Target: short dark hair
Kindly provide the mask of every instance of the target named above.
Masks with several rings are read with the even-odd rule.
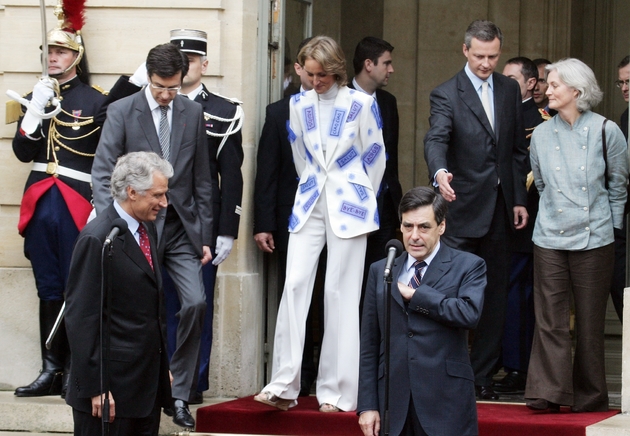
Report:
[[[297,58],[299,54],[299,53],[305,45],[309,43],[313,38],[313,36],[309,37],[308,37],[302,40],[298,47],[298,49],[296,55],[296,61],[297,63]]]
[[[475,38],[481,41],[488,42],[492,41],[496,38],[498,38],[500,42],[500,47],[502,47],[503,39],[503,35],[499,27],[491,21],[483,20],[474,20],[468,27],[465,34],[465,38],[464,42],[467,48],[470,49],[472,39]]]
[[[617,68],[620,69],[626,67],[630,62],[630,55],[626,55],[619,63]]]
[[[512,64],[521,65],[521,73],[526,81],[532,78],[538,79],[538,69],[533,61],[526,57],[516,57],[509,59],[506,63],[506,65]]]
[[[189,67],[188,57],[174,44],[169,42],[164,44],[159,45],[151,49],[148,54],[146,61],[146,67],[149,78],[154,74],[162,78],[170,78],[181,72],[182,81],[187,74]]]
[[[551,61],[545,58],[537,58],[533,60],[533,61],[537,68],[541,65],[548,65],[552,63]]]
[[[437,224],[441,224],[445,220],[448,209],[448,205],[445,199],[431,188],[424,186],[419,187],[415,187],[406,192],[401,200],[398,213],[399,215],[399,219],[402,223],[402,215],[407,212],[414,210],[427,205],[432,205],[433,210]]]
[[[379,56],[388,51],[391,53],[395,48],[385,40],[375,37],[368,36],[362,39],[356,46],[353,59],[354,74],[357,75],[363,70],[365,60],[370,59],[377,66]]]

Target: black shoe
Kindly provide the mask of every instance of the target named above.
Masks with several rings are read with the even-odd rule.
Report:
[[[174,411],[173,422],[177,425],[181,427],[188,428],[194,428],[195,424],[195,421],[190,412],[187,402],[177,399],[174,402]]]
[[[193,396],[191,400],[190,399],[189,404],[197,405],[198,404],[203,404],[203,393],[201,392],[196,392]]]
[[[493,388],[496,392],[503,393],[512,394],[523,393],[525,389],[527,374],[519,371],[511,371],[502,379],[498,381],[493,384]]]
[[[477,398],[481,400],[492,400],[494,401],[499,400],[499,395],[493,390],[492,386],[488,385],[489,386],[483,386],[475,385],[475,389]]]
[[[174,410],[172,406],[170,407],[164,407],[163,410],[164,414],[170,417],[173,417],[174,413]]]
[[[33,397],[53,395],[60,395],[62,391],[62,372],[50,371],[42,371],[35,381],[28,385],[27,386],[19,387],[15,390],[14,395],[20,397]]]
[[[547,411],[550,413],[560,413],[560,405],[543,399],[536,399],[534,400],[527,400],[526,405],[529,409],[537,411]]]

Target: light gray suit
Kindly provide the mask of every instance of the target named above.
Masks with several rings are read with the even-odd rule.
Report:
[[[160,213],[157,221],[160,255],[163,264],[176,284],[182,306],[177,337],[178,347],[171,360],[171,369],[174,379],[172,389],[174,398],[189,401],[196,390],[199,341],[206,306],[201,275],[202,245],[210,246],[212,239],[212,188],[202,106],[177,95],[173,101],[169,161],[174,167],[174,175],[169,181],[169,213]],[[101,213],[111,201],[109,189],[110,176],[119,156],[136,151],[151,151],[161,155],[160,143],[145,92],[143,91],[113,103],[109,107],[92,169],[94,203],[97,213]]]

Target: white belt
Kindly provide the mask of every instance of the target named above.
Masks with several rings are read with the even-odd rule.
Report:
[[[34,171],[44,172],[52,175],[56,174],[60,175],[77,180],[88,183],[92,183],[91,174],[86,173],[75,170],[54,164],[55,163],[45,164],[47,163],[34,162],[32,169]]]

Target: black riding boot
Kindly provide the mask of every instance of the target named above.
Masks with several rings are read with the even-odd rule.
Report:
[[[46,349],[45,343],[53,327],[64,301],[44,301],[40,300],[40,335],[42,359],[42,368],[38,377],[29,385],[16,388],[14,395],[21,397],[31,397],[53,395],[60,395],[62,392],[62,377],[65,365],[69,356],[69,348],[64,323],[62,322],[52,343],[50,350]]]

